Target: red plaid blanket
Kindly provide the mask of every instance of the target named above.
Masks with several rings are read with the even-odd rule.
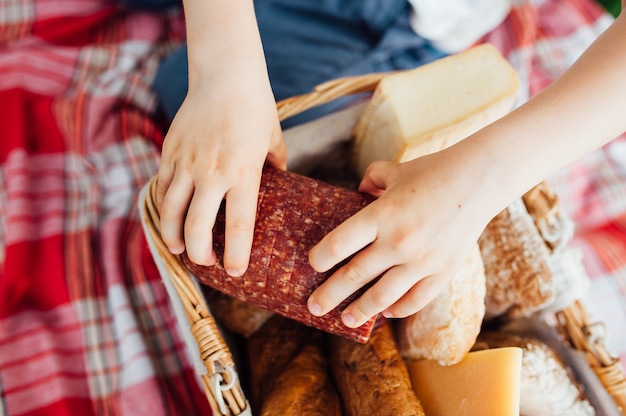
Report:
[[[0,415],[172,415],[209,414],[208,405],[196,379],[166,293],[144,240],[136,206],[138,191],[157,170],[162,132],[150,83],[159,60],[184,36],[181,16],[174,13],[161,15],[123,11],[105,0],[0,0]],[[594,317],[607,323],[611,334],[609,345],[626,360],[626,152],[626,141],[623,137],[555,176],[552,182],[579,228],[574,243],[584,251],[586,264],[593,278],[592,289],[586,301]],[[518,2],[508,20],[485,38],[500,48],[519,71],[528,97],[549,83],[611,22],[591,0]]]

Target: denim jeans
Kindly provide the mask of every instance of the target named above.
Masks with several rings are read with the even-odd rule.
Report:
[[[272,87],[277,100],[308,92],[322,82],[344,76],[413,68],[444,56],[444,53],[434,48],[411,29],[409,22],[411,9],[407,0],[255,0],[254,5]],[[165,59],[158,71],[154,85],[164,110],[172,118],[182,103],[187,91],[187,49],[183,46]],[[287,127],[335,110],[344,104],[350,97],[306,112],[282,124]],[[145,5],[149,0],[125,0],[128,4],[137,1]],[[175,4],[180,1],[158,0],[159,3]]]

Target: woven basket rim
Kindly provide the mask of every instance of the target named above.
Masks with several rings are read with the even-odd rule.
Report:
[[[208,374],[201,377],[209,403],[214,414],[239,415],[249,410],[244,394],[238,381],[230,351],[222,337],[200,291],[192,281],[180,257],[170,253],[161,239],[159,229],[159,218],[155,203],[156,187],[156,175],[151,180],[143,208],[151,237],[157,244],[159,254],[166,266],[168,274],[184,307],[192,332],[198,343]],[[616,405],[621,414],[626,416],[626,378],[619,359],[609,353],[605,345],[604,337],[598,335],[598,328],[602,327],[601,323],[591,321],[581,301],[576,301],[556,314],[558,329],[572,348],[585,354],[588,362],[609,394],[615,399]],[[309,93],[285,99],[277,103],[277,110],[281,121],[307,110],[348,95],[374,91],[382,79],[392,73],[372,73],[363,75],[340,78],[321,84]],[[217,376],[219,381],[215,382]]]

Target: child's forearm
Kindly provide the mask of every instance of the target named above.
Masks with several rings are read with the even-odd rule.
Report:
[[[626,20],[622,15],[580,58],[563,76],[524,105],[503,118],[458,144],[456,150],[491,165],[483,179],[491,190],[498,190],[491,207],[497,210],[561,168],[610,141],[626,130]]]
[[[218,78],[220,74],[217,68],[223,68],[227,71],[237,70],[238,66],[249,65],[259,66],[258,70],[265,71],[265,61],[252,0],[183,0],[187,33],[187,42],[189,65],[189,77],[190,89],[195,83],[204,82],[207,73],[206,68],[211,68],[211,72]]]

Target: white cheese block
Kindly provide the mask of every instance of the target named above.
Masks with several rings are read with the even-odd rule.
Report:
[[[403,162],[441,150],[459,141],[509,112],[513,106],[519,89],[519,80],[514,69],[493,45],[483,44],[461,53],[443,58],[412,70],[392,74],[382,79],[354,130],[354,142],[353,163],[357,172],[362,176],[370,163],[377,160]]]

